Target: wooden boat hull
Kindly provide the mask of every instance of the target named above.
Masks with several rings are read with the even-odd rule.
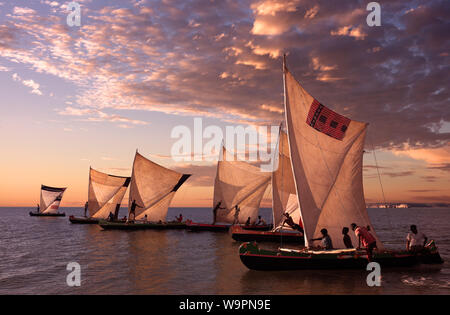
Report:
[[[70,215],[69,220],[72,224],[97,224],[99,223],[101,219],[90,218],[86,217],[77,217],[71,216]]]
[[[41,213],[31,212],[30,210],[29,214],[30,216],[47,217],[65,217],[65,213]]]
[[[183,221],[182,223],[178,222],[156,223],[137,223],[115,222],[111,222],[102,220],[98,224],[105,230],[142,230],[153,229],[157,230],[168,229],[186,229],[186,225]]]
[[[250,226],[245,225],[241,225],[241,227],[245,230],[262,231],[268,231],[272,229],[273,227],[273,225],[271,224],[265,225],[248,225]]]
[[[214,224],[207,224],[199,223],[190,222],[186,223],[186,229],[190,231],[203,231],[222,232],[227,232],[231,226],[232,225]]]
[[[248,268],[254,270],[302,270],[325,269],[365,269],[368,263],[367,256],[363,250],[362,251],[335,253],[338,251],[333,251],[330,253],[321,252],[317,253],[294,251],[285,251],[281,250],[277,251],[260,249],[257,244],[253,243],[245,243],[240,246],[239,251],[240,258],[243,264]],[[438,252],[432,252],[421,257],[412,253],[397,251],[399,252],[388,252],[374,253],[373,257],[373,261],[377,262],[383,267],[410,267],[422,263],[428,259],[433,260],[437,264],[442,263]]]
[[[290,243],[294,243],[302,245],[304,244],[304,238],[301,233],[283,232],[262,231],[248,230],[244,229],[239,226],[233,226],[231,229],[232,237],[234,240],[242,242],[249,242],[253,241],[260,242],[267,242]]]

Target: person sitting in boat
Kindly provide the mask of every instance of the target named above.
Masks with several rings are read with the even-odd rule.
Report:
[[[226,209],[222,207],[221,206],[221,202],[220,200],[214,208],[213,211],[213,220],[212,224],[213,226],[216,222],[217,211],[220,209]]]
[[[407,251],[416,252],[418,252],[423,251],[424,247],[426,244],[428,239],[427,238],[424,233],[418,231],[416,225],[411,225],[410,228],[411,232],[407,235],[406,239],[407,239],[406,247]]]
[[[349,229],[348,227],[344,227],[342,230],[343,238],[344,246],[345,244],[346,248],[354,248],[351,239],[349,235],[348,236]]]
[[[88,204],[87,200],[84,206],[84,217],[87,217]]]
[[[258,216],[258,220],[256,224],[257,225],[264,225],[262,226],[266,225],[266,222],[263,220],[261,216]]]
[[[251,224],[251,217],[248,217],[248,218],[245,224],[246,226],[250,226]]]
[[[111,211],[108,216],[108,221],[113,222],[114,220],[114,215]]]
[[[328,233],[327,229],[324,228],[320,230],[322,237],[309,240],[312,242],[320,240],[321,242],[321,243],[318,247],[318,248],[328,250],[332,250],[333,248],[332,241]]]
[[[304,231],[300,225],[295,223],[294,222],[292,218],[289,214],[290,213],[285,212],[284,215],[286,218],[283,223],[283,227],[286,224],[292,228],[293,229],[298,231],[302,233],[304,233]]]
[[[358,226],[354,223],[351,224],[352,229],[355,233],[355,234],[358,238],[358,248],[360,248],[362,243],[367,252],[368,260],[370,263],[372,260],[372,256],[373,250],[377,248],[376,240],[372,234],[368,231],[366,227],[360,227]]]
[[[145,214],[143,218],[143,222],[145,222],[145,224],[148,220],[147,214]]]
[[[178,217],[177,216],[175,217],[177,222],[180,222],[181,223],[183,219],[183,217],[181,213],[180,213]]]

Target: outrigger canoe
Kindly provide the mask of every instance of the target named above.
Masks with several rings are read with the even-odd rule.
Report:
[[[305,249],[301,250],[288,249],[268,250],[260,249],[256,242],[248,242],[242,244],[239,249],[240,258],[243,264],[248,268],[254,270],[300,270],[323,269],[366,269],[368,262],[365,250],[349,249],[343,249],[324,251],[317,251]],[[416,254],[404,251],[385,251],[373,253],[373,261],[377,262],[383,267],[408,267],[423,263],[426,264],[440,264],[444,263],[435,247]]]
[[[226,232],[233,226],[229,224],[208,224],[191,222],[187,221],[189,222],[186,222],[186,229],[190,231],[207,231]],[[263,231],[270,230],[272,227],[272,225],[245,225],[239,226],[241,225],[236,225],[246,230]]]
[[[231,226],[230,224],[208,224],[191,222],[187,222],[186,225],[186,229],[190,231],[204,231],[223,232],[227,232]]]
[[[29,214],[31,216],[48,217],[64,217],[65,215],[65,213],[39,213],[30,211]]]
[[[302,233],[294,232],[279,232],[267,231],[249,230],[244,228],[240,226],[231,227],[232,238],[237,241],[246,242],[254,241],[261,242],[274,242],[291,243],[304,244],[304,238]]]
[[[102,219],[98,219],[89,217],[76,217],[72,215],[70,216],[69,217],[69,221],[74,224],[98,224],[101,220]]]
[[[98,224],[105,230],[134,230],[157,229],[186,229],[186,222],[162,222],[164,223],[148,222],[147,223],[139,222],[130,223],[124,222],[112,222],[101,220]]]

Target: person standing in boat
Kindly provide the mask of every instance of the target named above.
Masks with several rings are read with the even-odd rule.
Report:
[[[368,231],[366,227],[360,227],[358,226],[354,223],[351,224],[352,229],[355,233],[355,234],[358,238],[358,248],[360,248],[361,244],[364,246],[367,252],[368,260],[370,263],[372,260],[372,254],[374,249],[377,248],[376,240],[372,234]]]
[[[114,216],[112,212],[110,212],[108,216],[108,221],[113,222],[114,220]]]
[[[136,200],[133,200],[132,204],[130,208],[130,211],[128,219],[129,222],[134,222],[135,218],[135,213],[136,207],[144,208],[140,206],[136,203]]]
[[[416,225],[411,225],[410,228],[410,234],[409,232],[406,238],[407,240],[406,247],[407,251],[415,252],[419,252],[423,250],[425,245],[426,245],[427,240],[428,240],[424,233],[418,231]]]
[[[328,233],[327,229],[324,228],[320,230],[322,237],[309,240],[312,242],[320,240],[321,242],[320,246],[319,247],[320,249],[331,250],[333,249],[333,246],[332,241]]]
[[[348,236],[349,229],[348,227],[344,227],[342,230],[344,246],[345,244],[346,248],[354,248],[351,239],[349,235]]]
[[[221,206],[221,202],[220,200],[214,208],[213,211],[213,220],[212,224],[213,226],[216,222],[217,211],[220,209],[226,209],[222,207]]]
[[[88,203],[86,200],[84,207],[84,217],[87,217]]]
[[[235,205],[234,209],[235,208],[234,220],[233,224],[238,224],[239,222],[239,215],[240,209],[238,205]]]
[[[40,211],[40,206],[41,205],[37,204],[37,213],[41,212]]]

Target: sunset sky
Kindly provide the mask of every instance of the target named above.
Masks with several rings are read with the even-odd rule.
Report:
[[[107,1],[77,0],[81,7],[81,26],[69,27],[66,22],[68,1],[0,1],[0,171],[0,206],[30,206],[38,203],[40,184],[68,187],[61,206],[81,206],[87,199],[89,165],[98,170],[118,175],[130,175],[135,151],[165,166],[193,175],[177,193],[172,206],[212,206],[215,164],[211,162],[175,162],[170,157],[171,146],[177,141],[171,137],[172,128],[180,125],[193,126],[194,117],[202,117],[204,126],[216,125],[222,128],[231,125],[279,125],[283,118],[282,54],[286,52],[288,67],[307,91],[325,105],[352,119],[369,123],[364,174],[366,202],[383,201],[371,146],[375,147],[387,202],[450,202],[450,18],[449,0],[409,1],[381,1],[381,26],[369,27],[366,22],[368,1],[244,0],[154,0]],[[270,192],[262,205],[270,205]]]

